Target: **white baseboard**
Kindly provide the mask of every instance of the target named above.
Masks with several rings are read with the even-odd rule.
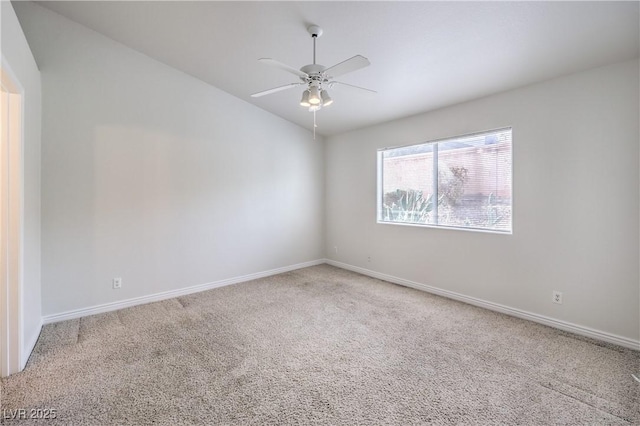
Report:
[[[56,314],[48,315],[43,317],[43,324],[48,324],[117,310],[138,305],[150,303],[226,286],[288,272],[294,270],[326,263],[324,259],[316,260],[283,267],[270,270],[198,285],[153,294],[79,309]]]
[[[640,350],[640,341],[552,318],[469,296],[367,269],[329,259],[320,259],[306,262],[266,271],[188,287],[120,301],[45,316],[41,319],[43,325],[121,309],[134,306],[168,299],[274,275],[294,270],[326,263],[333,266],[352,271],[393,283],[464,302],[469,304],[542,324],[559,329],[636,350]],[[39,336],[36,335],[33,342],[29,342],[30,354]]]
[[[37,333],[35,333],[31,336],[29,341],[27,342],[26,346],[23,346],[22,351],[20,355],[21,356],[20,365],[21,372],[25,367],[31,354],[33,351],[40,335],[43,324],[42,318],[37,329]]]
[[[327,264],[393,283],[438,295],[516,317],[528,320],[566,331],[636,350],[640,350],[640,341],[567,322],[495,303],[472,297],[420,283],[389,275],[329,259],[325,259]]]

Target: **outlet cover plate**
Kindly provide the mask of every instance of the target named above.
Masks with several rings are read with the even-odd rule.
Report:
[[[553,291],[553,295],[552,298],[553,302],[558,304],[562,304],[562,292],[557,291]]]

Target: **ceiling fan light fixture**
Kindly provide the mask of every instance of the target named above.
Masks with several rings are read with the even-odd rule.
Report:
[[[304,107],[310,107],[311,105],[311,103],[309,101],[309,91],[307,90],[306,89],[303,93],[302,98],[300,102],[300,105]]]
[[[333,103],[333,99],[331,98],[326,90],[322,90],[321,92],[322,106],[328,106],[332,104]]]
[[[321,99],[319,90],[317,86],[311,86],[309,89],[309,103],[312,105],[317,105],[321,103]]]
[[[299,105],[314,113],[313,135],[315,140],[316,120],[316,112],[323,108],[331,105],[333,100],[324,88],[332,88],[334,84],[340,84],[375,93],[374,91],[360,87],[336,81],[333,78],[352,72],[370,65],[369,60],[363,56],[356,55],[332,66],[326,67],[316,62],[316,40],[323,34],[323,29],[314,24],[307,28],[313,40],[313,62],[298,69],[270,58],[260,58],[260,62],[283,70],[298,77],[299,81],[259,92],[250,95],[255,98],[285,90],[294,87],[305,86]]]

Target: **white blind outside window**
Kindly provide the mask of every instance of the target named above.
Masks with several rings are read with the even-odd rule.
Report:
[[[483,230],[512,233],[512,132],[511,128],[491,131],[409,146],[378,150],[378,221],[382,223],[397,223]]]

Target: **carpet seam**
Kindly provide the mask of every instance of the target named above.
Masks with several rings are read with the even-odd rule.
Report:
[[[607,414],[617,418],[630,424],[632,424],[632,420],[627,419],[603,409],[580,399],[580,398],[574,396],[556,389],[552,387],[548,386],[541,382],[536,382],[538,385],[557,393],[565,396],[599,411]]]

